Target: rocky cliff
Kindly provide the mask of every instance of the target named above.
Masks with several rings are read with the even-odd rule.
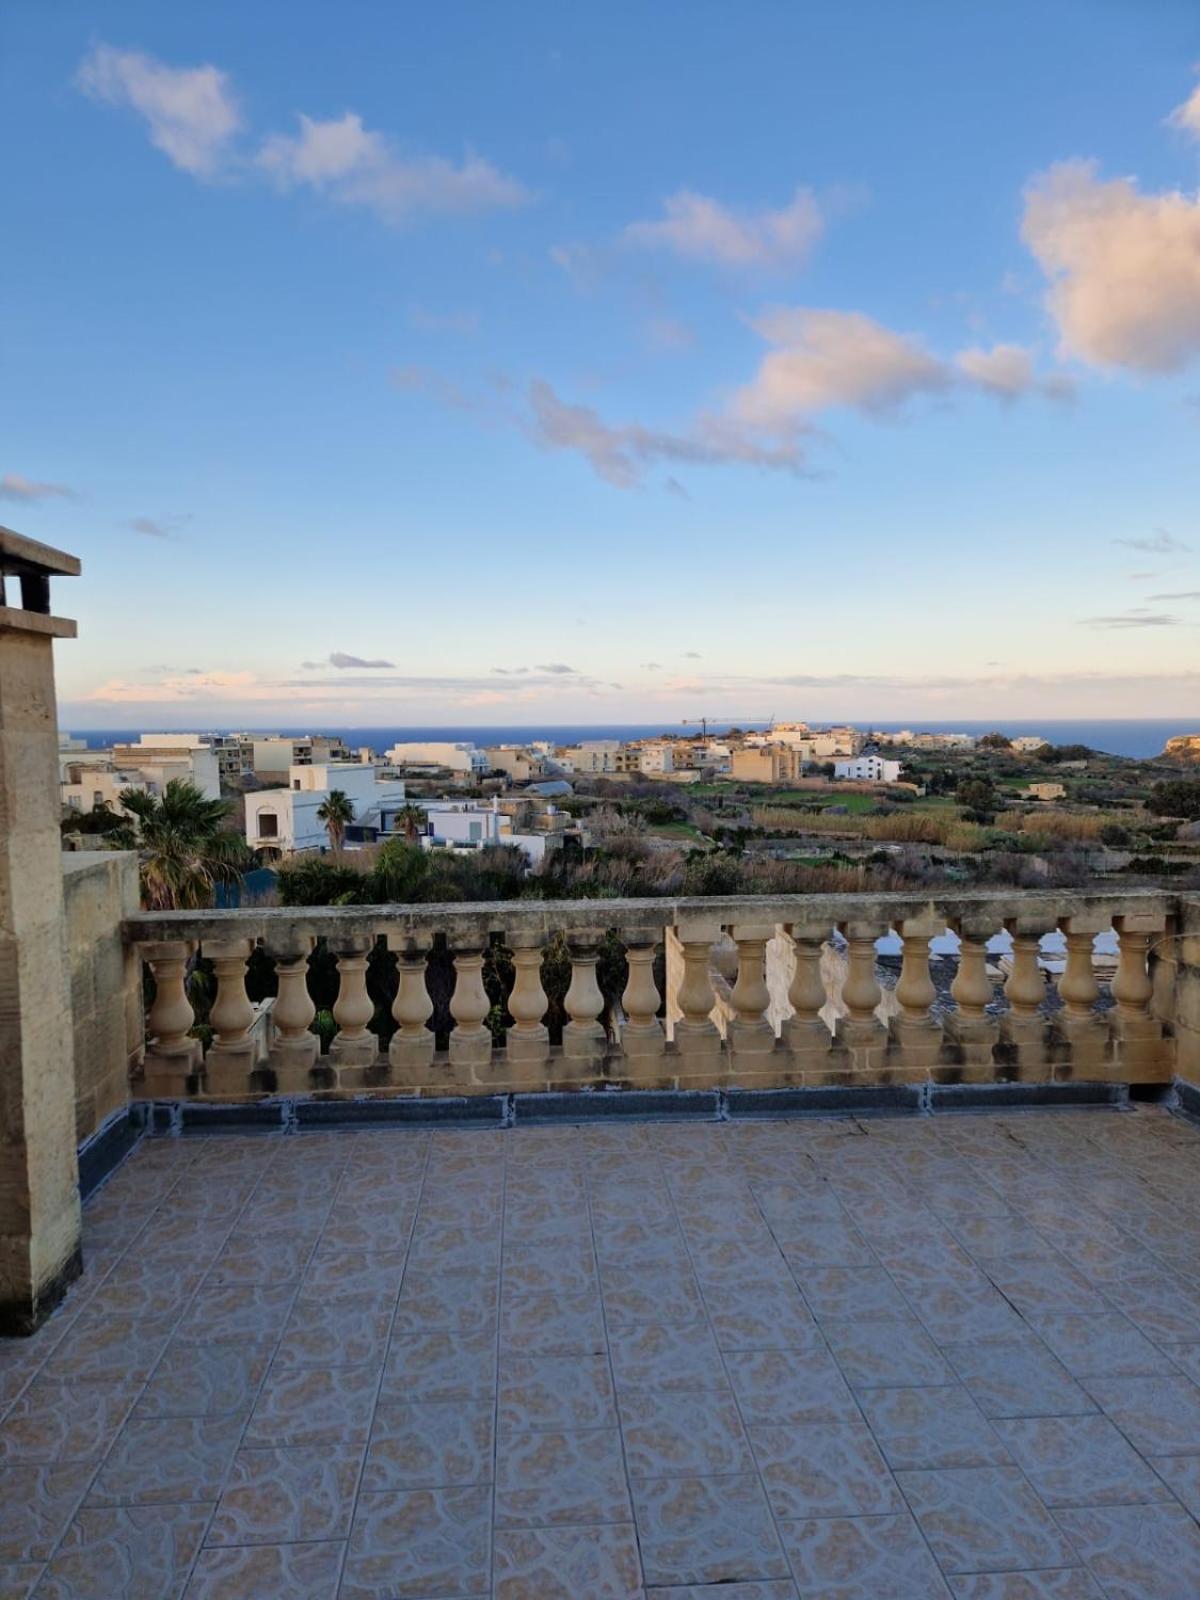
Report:
[[[1169,738],[1166,743],[1163,754],[1165,758],[1188,764],[1200,765],[1200,734],[1185,734]]]

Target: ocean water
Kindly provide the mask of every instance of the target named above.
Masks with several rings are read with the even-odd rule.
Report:
[[[1042,737],[1052,744],[1082,744],[1113,755],[1145,759],[1160,755],[1169,736],[1200,731],[1200,707],[1196,718],[1189,723],[1176,719],[1049,720],[1045,719],[920,721],[914,720],[826,719],[830,722],[846,721],[861,728],[886,732],[909,728],[933,732],[961,732],[978,735],[994,730],[1013,736],[1028,734]],[[584,739],[612,738],[626,740],[671,733],[698,735],[701,730],[693,724],[634,723],[542,725],[346,726],[327,723],[317,727],[272,727],[247,731],[298,736],[314,732],[339,735],[352,748],[370,746],[381,752],[396,742],[464,740],[480,744],[521,743],[538,738],[569,744]],[[80,730],[91,748],[136,739],[141,731],[167,731],[148,727],[141,729]],[[728,724],[712,722],[709,732],[721,732]],[[196,722],[176,731],[197,731]],[[228,729],[200,729],[222,733]]]

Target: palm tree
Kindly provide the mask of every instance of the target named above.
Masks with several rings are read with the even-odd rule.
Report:
[[[395,813],[394,825],[399,827],[408,843],[415,843],[425,832],[428,822],[427,816],[424,810],[410,802]]]
[[[127,821],[108,837],[114,845],[138,851],[142,899],[149,910],[197,909],[211,906],[216,885],[240,883],[252,858],[244,839],[225,825],[233,810],[231,803],[206,798],[202,791],[190,782],[175,779],[168,782],[159,798],[143,790],[126,789],[118,796]]]
[[[330,791],[327,798],[317,810],[317,818],[324,824],[329,838],[331,850],[336,853],[340,851],[344,841],[347,825],[354,820],[355,813],[353,803],[343,791],[335,789]]]

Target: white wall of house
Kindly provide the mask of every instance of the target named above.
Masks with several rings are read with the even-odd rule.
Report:
[[[394,744],[385,754],[388,761],[396,765],[435,765],[466,774],[486,773],[490,768],[487,753],[468,742],[430,741],[412,741]]]
[[[898,761],[872,755],[858,757],[851,760],[841,760],[834,763],[834,777],[859,781],[894,782],[899,779],[902,764]]]

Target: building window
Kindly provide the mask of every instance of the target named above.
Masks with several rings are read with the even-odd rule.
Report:
[[[274,812],[260,812],[258,816],[258,830],[260,838],[277,838],[279,834],[278,825],[278,818]]]

